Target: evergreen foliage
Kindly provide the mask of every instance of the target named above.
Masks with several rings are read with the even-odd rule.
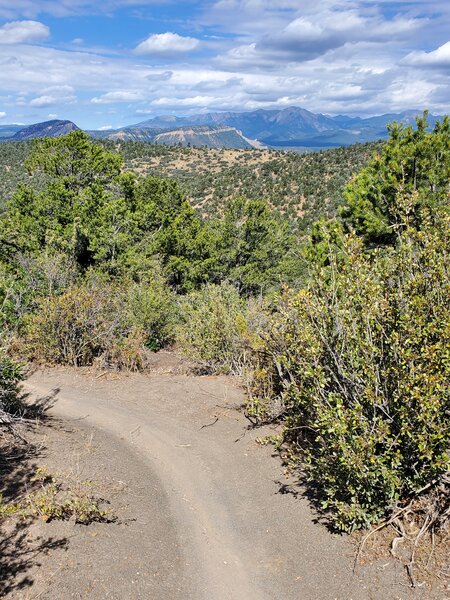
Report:
[[[18,346],[30,357],[48,362],[81,365],[89,364],[102,357],[109,363],[113,354],[117,355],[116,364],[123,363],[116,346],[139,340],[147,348],[157,349],[170,342],[173,334],[172,308],[174,295],[191,292],[208,283],[229,282],[242,297],[267,291],[295,277],[294,252],[297,242],[285,220],[270,210],[266,202],[237,199],[226,208],[223,219],[205,222],[192,207],[175,181],[152,176],[140,177],[121,169],[121,160],[118,155],[92,141],[80,130],[59,138],[38,140],[27,160],[29,171],[42,171],[46,182],[38,192],[29,185],[20,184],[0,219],[0,290],[4,331],[23,340]]]
[[[297,267],[293,253],[296,243],[287,221],[270,209],[266,201],[246,199],[239,197],[226,204],[223,218],[214,222],[217,246],[216,257],[216,277],[218,281],[226,280],[231,283],[243,294],[250,295],[266,292],[278,287],[282,281],[295,279]]]
[[[228,201],[240,196],[253,200],[266,200],[270,206],[282,212],[301,233],[306,233],[313,222],[322,216],[334,217],[343,200],[342,192],[347,181],[365,165],[372,154],[383,146],[381,142],[363,144],[306,154],[268,150],[237,150],[173,147],[137,142],[117,142],[97,140],[97,146],[122,155],[125,169],[140,175],[174,179],[199,214],[213,218],[222,212]],[[40,191],[45,184],[46,176],[41,168],[29,175],[25,165],[34,145],[30,142],[0,144],[0,205],[13,195],[19,183],[30,184],[35,191]]]
[[[422,207],[429,207],[427,215],[436,213],[444,205],[448,204],[449,196],[450,164],[450,121],[448,117],[437,122],[432,132],[428,131],[427,112],[422,118],[418,118],[416,128],[395,123],[389,126],[390,138],[380,151],[347,187],[345,197],[348,205],[341,210],[341,215],[348,226],[364,237],[365,243],[369,245],[392,244],[403,229],[410,224],[419,230],[422,226],[420,220],[423,214]],[[424,225],[431,226],[428,217]]]

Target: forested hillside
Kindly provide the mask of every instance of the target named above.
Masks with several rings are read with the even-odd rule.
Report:
[[[299,221],[300,228],[304,229],[322,215],[334,216],[338,205],[342,203],[342,192],[345,184],[367,161],[374,152],[381,147],[382,143],[370,143],[308,154],[301,154],[262,150],[243,151],[169,148],[162,151],[157,147],[125,143],[119,148],[128,167],[140,173],[173,177],[178,181],[194,205],[207,215],[214,215],[222,210],[226,200],[239,195],[254,199],[265,199],[274,207],[285,213],[293,221]]]
[[[122,155],[124,159],[124,167],[142,175],[170,177],[177,181],[193,205],[205,216],[213,217],[221,213],[227,200],[240,195],[253,199],[265,199],[273,207],[285,213],[291,221],[297,222],[301,231],[306,229],[320,216],[335,216],[337,208],[342,202],[342,192],[345,184],[367,161],[373,153],[382,147],[382,143],[369,143],[308,154],[300,154],[257,149],[245,150],[169,147],[136,142],[120,142],[102,141],[105,147]],[[0,145],[0,194],[3,201],[11,195],[18,183],[30,181],[24,163],[31,149],[31,143],[9,143]],[[36,174],[32,184],[38,187],[42,185],[42,174]]]

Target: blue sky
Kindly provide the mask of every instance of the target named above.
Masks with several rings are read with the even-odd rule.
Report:
[[[158,115],[300,106],[312,111],[333,114],[371,115],[414,108],[429,108],[435,113],[448,113],[450,106],[450,2],[443,0],[186,0],[105,0],[94,2],[83,0],[0,0],[0,123],[30,123],[56,118],[67,118],[86,128],[120,127]]]

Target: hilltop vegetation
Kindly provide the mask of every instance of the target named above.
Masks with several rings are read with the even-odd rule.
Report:
[[[343,201],[342,193],[346,183],[367,161],[372,154],[381,147],[381,143],[372,143],[307,154],[300,154],[263,150],[254,150],[243,152],[232,150],[215,151],[200,149],[185,149],[171,148],[163,152],[153,147],[144,147],[127,143],[120,147],[128,167],[140,173],[166,176],[175,178],[196,207],[204,214],[209,216],[220,213],[228,200],[238,195],[253,199],[265,199],[273,207],[286,214],[291,221],[297,223],[301,230],[305,230],[320,216],[336,216],[337,208]]]
[[[307,230],[315,220],[323,216],[336,216],[338,207],[343,203],[343,190],[346,183],[367,161],[373,153],[381,149],[382,143],[370,143],[308,154],[300,154],[255,149],[244,151],[240,150],[172,147],[135,142],[119,142],[103,141],[104,147],[123,156],[125,169],[131,170],[140,176],[168,177],[175,180],[193,205],[203,215],[213,218],[222,212],[227,201],[240,195],[250,199],[264,199],[273,207],[282,212],[303,231]],[[0,194],[4,198],[10,197],[19,182],[29,182],[29,177],[25,168],[25,162],[31,150],[30,142],[21,144],[8,142],[0,145],[0,169],[2,173]],[[34,175],[33,186],[40,189],[42,177],[41,173]]]

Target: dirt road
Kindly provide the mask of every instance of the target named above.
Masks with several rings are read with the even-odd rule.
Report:
[[[84,572],[82,559],[75,570],[67,569],[40,598],[136,598],[176,600],[348,600],[409,598],[409,593],[400,568],[392,560],[359,569],[356,576],[352,573],[354,548],[346,538],[332,534],[318,523],[308,501],[301,494],[281,493],[282,465],[269,446],[260,446],[254,440],[264,432],[247,430],[248,423],[237,408],[243,401],[243,392],[225,378],[173,375],[148,377],[137,375],[112,379],[69,370],[51,370],[34,373],[26,383],[26,389],[36,398],[53,393],[55,401],[50,413],[93,435],[102,445],[102,466],[113,478],[121,477],[140,500],[133,503],[133,534],[107,535],[96,551],[96,558]],[[77,535],[87,537],[89,528],[80,528]],[[83,545],[79,540],[76,552],[83,554]],[[117,525],[106,525],[111,533]]]

